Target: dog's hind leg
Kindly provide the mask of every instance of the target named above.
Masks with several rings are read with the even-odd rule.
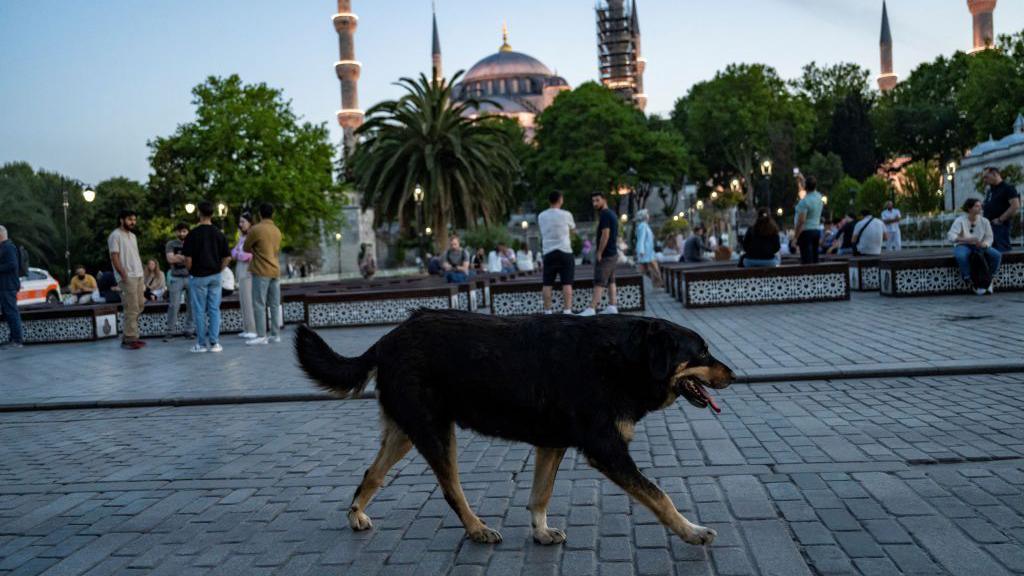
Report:
[[[372,522],[364,511],[372,498],[382,485],[390,468],[405,456],[412,447],[410,440],[388,416],[381,414],[382,430],[381,446],[373,463],[365,473],[362,482],[356,490],[347,515],[350,526],[355,530],[365,530],[372,527]]]
[[[533,537],[536,542],[546,545],[562,543],[567,539],[564,532],[558,529],[547,527],[547,508],[553,489],[554,482],[558,467],[563,458],[566,448],[547,448],[537,447],[535,451],[535,465],[534,478],[528,508],[531,512],[532,517]]]
[[[629,454],[626,443],[614,432],[610,432],[582,450],[591,464],[634,498],[652,511],[661,522],[688,543],[695,545],[703,545],[712,543],[717,533],[712,529],[693,524],[678,511],[669,497],[642,474]]]
[[[480,543],[499,543],[502,538],[499,532],[488,527],[470,508],[460,484],[457,462],[457,450],[454,423],[446,426],[439,426],[437,435],[425,436],[414,433],[413,438],[415,446],[434,471],[446,500],[461,520],[470,539]]]

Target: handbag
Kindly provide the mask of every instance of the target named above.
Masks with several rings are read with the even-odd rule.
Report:
[[[979,250],[972,250],[968,258],[971,282],[975,289],[986,289],[991,285],[992,281],[991,272],[985,259]]]

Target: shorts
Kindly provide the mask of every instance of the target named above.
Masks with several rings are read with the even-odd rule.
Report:
[[[615,271],[618,263],[617,256],[602,257],[601,261],[595,264],[594,269],[594,284],[597,286],[606,287],[610,284],[615,284]]]
[[[564,252],[556,250],[543,255],[543,286],[554,286],[556,276],[558,276],[562,285],[571,285],[574,281],[575,260],[573,254]]]

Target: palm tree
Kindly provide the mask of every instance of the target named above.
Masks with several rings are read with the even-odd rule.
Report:
[[[428,226],[432,226],[439,248],[447,244],[449,226],[472,228],[497,222],[505,213],[519,169],[507,132],[500,129],[493,120],[482,116],[472,117],[484,101],[472,99],[456,102],[451,100],[451,87],[462,73],[458,72],[450,81],[434,82],[422,74],[417,81],[404,77],[397,83],[408,92],[400,99],[382,102],[368,110],[366,122],[356,133],[364,138],[353,154],[352,163],[355,184],[363,194],[363,208],[375,209],[376,225],[397,220],[401,226],[415,218],[414,188],[418,185],[424,190],[423,213]]]

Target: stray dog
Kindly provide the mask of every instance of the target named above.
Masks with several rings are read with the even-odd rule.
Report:
[[[705,387],[724,389],[735,379],[732,370],[710,355],[705,341],[695,333],[665,320],[618,315],[584,318],[567,315],[496,317],[466,312],[420,310],[357,358],[340,357],[310,328],[301,326],[294,341],[300,365],[320,387],[345,397],[362,392],[375,368],[383,431],[379,452],[356,491],[347,518],[354,531],[373,527],[365,509],[392,467],[414,446],[434,471],[446,500],[459,517],[470,539],[482,543],[501,542],[501,533],[486,526],[469,507],[458,479],[455,424],[482,434],[531,444],[536,447],[534,482],[529,502],[534,540],[541,544],[563,543],[565,532],[548,526],[546,512],[558,467],[567,448],[574,447],[584,454],[589,463],[650,510],[685,542],[696,545],[711,544],[717,532],[690,522],[678,512],[670,498],[640,472],[627,449],[637,422],[650,412],[666,408],[681,396],[697,407],[718,409]]]

